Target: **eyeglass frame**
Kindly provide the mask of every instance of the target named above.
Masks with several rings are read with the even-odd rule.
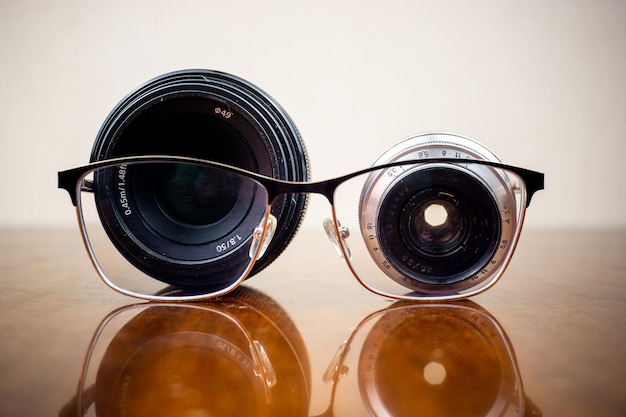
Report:
[[[246,270],[235,282],[223,289],[205,294],[189,296],[173,296],[145,295],[120,287],[111,281],[100,267],[90,246],[85,226],[82,219],[79,195],[81,191],[91,192],[95,190],[85,187],[81,180],[87,173],[103,168],[132,163],[181,163],[220,169],[252,179],[264,187],[267,194],[267,209],[262,223],[264,230],[260,231],[261,239],[264,239],[269,222],[272,204],[277,197],[287,194],[321,194],[327,199],[331,206],[332,219],[337,219],[335,210],[334,199],[337,188],[350,179],[379,170],[402,166],[433,163],[476,164],[512,172],[524,182],[526,194],[525,208],[529,207],[533,195],[538,191],[544,189],[544,174],[539,172],[503,163],[480,159],[450,158],[435,158],[429,157],[397,161],[376,165],[334,178],[318,181],[293,181],[278,179],[219,162],[184,156],[164,155],[138,155],[107,159],[94,162],[75,168],[58,172],[58,188],[64,189],[69,193],[72,204],[75,208],[84,245],[97,272],[109,287],[125,295],[146,300],[171,302],[176,301],[194,301],[205,300],[225,295],[239,286],[249,275],[254,265],[262,253],[264,243],[260,242],[255,250],[254,257]],[[332,227],[340,254],[359,283],[368,290],[378,295],[401,300],[415,300],[419,298],[402,296],[380,291],[364,282],[354,270],[349,260],[349,255],[338,237],[343,234],[337,221],[332,221]],[[450,296],[439,296],[426,298],[434,301],[463,299],[488,289],[496,281],[468,294],[461,294]]]

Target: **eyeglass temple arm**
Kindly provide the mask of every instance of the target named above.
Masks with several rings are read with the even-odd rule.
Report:
[[[65,189],[70,196],[73,206],[78,206],[77,197],[77,190],[76,188],[80,177],[87,171],[88,167],[81,167],[79,168],[58,172],[58,188]],[[89,192],[95,192],[95,182],[86,179],[81,182],[80,187],[81,187],[80,191]]]
[[[545,175],[542,173],[522,168],[514,167],[509,167],[508,169],[515,173],[524,181],[527,190],[527,194],[526,207],[528,207],[534,194],[538,191],[544,189]]]
[[[76,189],[76,185],[81,173],[77,173],[73,170],[68,171],[58,172],[58,188],[65,189],[69,194],[73,205],[76,206],[78,205],[77,200]]]

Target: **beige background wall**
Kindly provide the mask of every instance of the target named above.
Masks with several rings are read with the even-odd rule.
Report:
[[[249,1],[61,0],[56,1],[0,0],[0,225],[74,225],[74,219],[68,196],[56,188],[56,171],[85,163],[101,122],[120,99],[138,85],[161,73],[184,68],[210,68],[230,72],[252,81],[273,95],[296,121],[307,143],[315,180],[369,165],[384,149],[412,133],[437,130],[453,131],[474,137],[492,148],[504,161],[546,172],[547,191],[537,195],[527,219],[528,227],[626,226],[625,205],[626,185],[626,2],[605,0],[455,1],[303,1],[283,0]],[[313,204],[306,224],[317,226],[328,211],[321,200]]]

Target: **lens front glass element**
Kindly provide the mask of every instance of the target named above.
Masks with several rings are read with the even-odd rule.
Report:
[[[177,222],[192,226],[201,226],[214,223],[224,218],[231,212],[237,201],[237,194],[230,192],[233,188],[237,189],[241,188],[241,183],[235,176],[212,176],[210,170],[187,164],[177,164],[169,166],[157,173],[152,181],[153,185],[164,185],[160,187],[155,187],[155,196],[165,213]]]
[[[139,215],[135,218],[131,215],[125,217],[134,223],[133,230],[145,237],[151,247],[162,247],[163,251],[169,251],[170,256],[183,260],[203,260],[207,252],[195,252],[185,245],[193,244],[202,246],[208,243],[226,237],[242,223],[254,205],[256,183],[245,178],[224,171],[188,164],[151,164],[127,168],[128,177],[133,179],[125,187],[130,198],[129,204],[136,204]],[[111,181],[111,176],[103,176],[102,182]]]
[[[102,274],[115,286],[142,295],[153,295],[167,284],[186,289],[191,294],[208,294],[225,290],[245,276],[253,264],[254,248],[250,254],[255,228],[264,228],[268,201],[265,188],[251,178],[215,165],[198,163],[153,160],[113,165],[91,172],[84,178],[80,200],[81,215],[90,249]]]
[[[500,234],[496,202],[483,182],[463,170],[452,167],[435,166],[410,168],[389,184],[378,208],[378,235],[382,251],[395,268],[411,279],[432,284],[448,284],[460,281],[477,272],[493,254]],[[365,202],[366,211],[372,208]],[[419,265],[428,267],[423,270]]]

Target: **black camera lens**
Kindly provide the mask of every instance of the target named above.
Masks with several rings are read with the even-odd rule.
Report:
[[[458,168],[438,166],[416,170],[400,178],[392,184],[380,205],[378,224],[378,234],[382,250],[392,265],[407,277],[428,284],[450,284],[463,280],[477,272],[491,259],[499,241],[500,231],[499,211],[495,200],[485,185],[477,178]]]
[[[210,70],[185,70],[160,76],[137,89],[120,102],[105,121],[96,139],[91,156],[91,162],[118,157],[140,155],[167,155],[186,156],[220,162],[284,180],[303,181],[308,180],[308,162],[305,147],[294,124],[284,110],[266,93],[252,84],[232,75]],[[96,202],[100,219],[111,241],[131,264],[151,276],[173,285],[185,286],[220,287],[229,270],[241,270],[241,265],[249,263],[248,252],[244,246],[237,250],[215,253],[216,245],[243,230],[253,230],[263,217],[267,204],[253,181],[243,181],[235,175],[214,175],[205,168],[187,164],[157,164],[153,166],[129,165],[125,174],[125,197],[133,207],[132,214],[120,213],[125,209],[111,200],[120,196],[114,192],[117,172],[98,171]],[[272,214],[277,220],[276,232],[265,254],[255,265],[250,275],[258,272],[274,260],[286,247],[297,230],[306,207],[307,197],[299,194],[282,196],[272,203]]]

